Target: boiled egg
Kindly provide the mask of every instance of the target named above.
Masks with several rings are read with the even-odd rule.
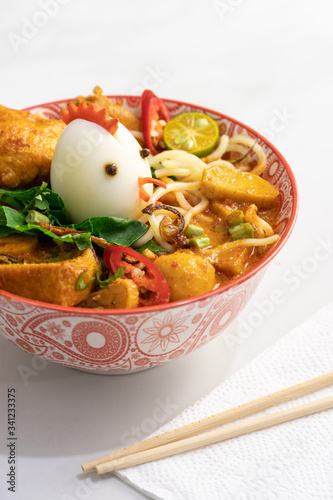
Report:
[[[151,177],[151,172],[148,160],[140,155],[141,147],[131,133],[119,121],[117,130],[113,135],[98,124],[79,118],[70,122],[63,131],[57,143],[52,161],[50,178],[52,190],[61,196],[64,202],[72,222],[77,223],[92,217],[111,216],[125,218],[138,218],[146,204],[139,198],[139,185],[138,178],[143,177]],[[144,187],[148,194],[152,194],[153,186],[149,184]]]

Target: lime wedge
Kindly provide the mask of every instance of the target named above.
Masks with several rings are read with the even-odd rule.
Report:
[[[215,147],[219,137],[219,128],[216,122],[209,116],[205,114],[197,112],[183,113],[170,120],[165,126],[163,130],[163,139],[167,149],[183,150],[193,154],[199,157],[203,157],[211,153]]]

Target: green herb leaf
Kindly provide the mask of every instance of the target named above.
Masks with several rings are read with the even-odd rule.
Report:
[[[129,246],[146,233],[148,229],[147,225],[138,221],[128,218],[106,217],[94,217],[86,220],[78,224],[70,224],[69,216],[63,201],[59,195],[48,189],[46,183],[42,183],[40,187],[35,187],[25,190],[10,190],[0,189],[0,196],[3,202],[5,200],[11,201],[11,206],[15,204],[18,211],[10,207],[0,206],[0,237],[17,232],[21,232],[29,234],[38,234],[42,233],[50,237],[56,242],[61,244],[63,242],[76,243],[77,247],[82,250],[91,246],[90,236],[92,235],[105,239],[108,243],[117,244],[123,246]],[[78,235],[66,235],[60,237],[45,229],[35,224],[25,222],[25,214],[32,210],[39,211],[44,216],[48,217],[52,225],[67,227],[86,232]]]
[[[39,210],[44,211],[48,209],[49,207],[49,203],[45,195],[40,194],[36,196],[34,200],[34,208],[36,208]]]
[[[75,243],[78,249],[81,251],[92,246],[91,243],[90,236],[91,238],[91,233],[85,233],[71,235],[67,235],[60,237],[63,239],[67,238],[67,236],[71,236],[73,243]]]
[[[23,213],[9,207],[5,206],[0,206],[0,225],[3,226],[7,226],[13,229],[15,229],[20,226],[25,225],[25,216]]]
[[[41,194],[47,186],[47,182],[43,182],[40,187],[36,188],[38,189],[35,188],[35,191],[31,191],[31,195],[32,195],[30,200],[26,205],[22,211],[22,213],[28,212],[31,209],[35,206],[35,204],[37,197],[41,195]]]
[[[4,195],[0,195],[1,203],[6,204],[21,211],[24,207],[25,206],[23,203],[9,195],[3,194]]]
[[[57,236],[51,231],[33,223],[27,223],[25,220],[25,214],[6,206],[0,206],[0,236],[5,236],[17,232],[29,234],[39,235],[43,234],[49,236],[54,241],[59,244],[65,243],[75,243],[80,250],[91,247],[91,243],[90,239],[91,233],[84,233],[76,235],[71,235]]]
[[[109,243],[124,246],[129,246],[146,233],[148,229],[147,225],[138,221],[128,218],[106,217],[95,217],[93,218],[87,219],[81,223],[69,225],[69,227],[79,230],[86,230],[90,232],[94,235],[104,239]]]
[[[83,290],[85,289],[94,281],[95,277],[92,277],[90,281],[87,284],[84,280],[84,274],[88,271],[84,270],[80,275],[77,281],[75,286],[75,290]]]
[[[96,275],[97,280],[100,288],[102,289],[106,288],[109,284],[113,282],[117,279],[123,277],[125,272],[126,267],[120,267],[113,275],[109,276],[109,278],[105,280],[101,280],[100,278],[100,274],[101,264],[100,265]]]
[[[24,213],[29,211],[31,209],[37,209],[45,213],[51,220],[53,224],[58,223],[56,224],[66,225],[70,223],[69,217],[63,201],[59,195],[47,188],[47,183],[43,182],[41,186],[28,189],[8,190],[4,189],[0,189],[1,200],[16,208]]]

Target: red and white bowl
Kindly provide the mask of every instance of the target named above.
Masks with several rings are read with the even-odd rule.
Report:
[[[267,265],[279,252],[291,234],[297,214],[297,189],[293,174],[285,159],[265,138],[241,123],[220,113],[194,105],[171,100],[165,100],[172,116],[184,112],[193,111],[206,112],[218,122],[221,132],[230,135],[245,134],[253,138],[259,137],[259,142],[267,155],[268,163],[263,177],[272,183],[280,192],[280,201],[276,231],[281,235],[280,240],[259,264],[242,276],[215,290],[197,297],[164,305],[122,310],[97,310],[59,306],[23,298],[0,290],[0,333],[11,342],[27,352],[55,363],[93,373],[108,374],[130,373],[160,365],[186,355],[207,343],[226,329],[250,299],[265,272]],[[69,101],[59,101],[32,107],[27,111],[40,112],[51,118],[59,118],[62,103]],[[110,96],[113,100],[122,101],[124,106],[139,116],[141,111],[141,98],[134,96]]]

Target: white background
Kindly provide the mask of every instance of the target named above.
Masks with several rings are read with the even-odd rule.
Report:
[[[106,377],[92,375],[42,362],[0,338],[0,498],[64,500],[140,499],[145,497],[113,476],[101,479],[81,473],[80,464],[147,435],[212,389],[291,329],[332,300],[333,228],[331,211],[333,155],[331,115],[333,110],[332,29],[333,6],[330,0],[209,0],[205,2],[196,0],[118,0],[104,1],[54,0],[0,1],[1,62],[0,104],[18,109],[36,104],[90,93],[97,83],[108,94],[138,94],[147,86],[160,96],[199,104],[232,116],[266,135],[287,159],[295,174],[300,192],[300,212],[293,235],[270,266],[251,303],[223,335],[192,355],[161,367],[134,375]],[[14,386],[17,394],[18,454],[16,494],[7,491],[6,476],[8,469],[6,444],[7,390]],[[271,299],[278,289],[281,303],[273,303]]]

